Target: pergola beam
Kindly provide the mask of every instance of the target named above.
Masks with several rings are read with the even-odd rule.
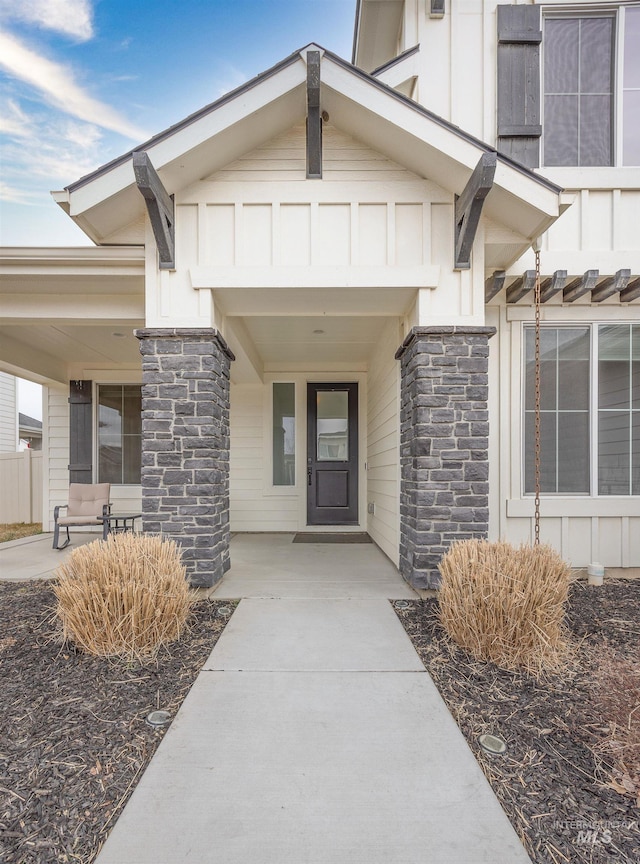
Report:
[[[533,290],[535,286],[536,274],[536,270],[527,270],[524,274],[515,281],[511,285],[507,290],[507,303],[512,304],[516,303],[528,293]]]
[[[633,281],[628,284],[620,293],[620,302],[629,302],[640,297],[640,277],[636,277]]]
[[[168,194],[149,157],[145,151],[135,151],[132,155],[134,172],[136,184],[145,201],[159,254],[159,269],[170,270],[175,269],[175,218],[173,197]]]
[[[488,152],[483,154],[467,183],[461,195],[456,197],[455,210],[455,256],[454,269],[469,269],[471,253],[485,199],[492,187],[496,169],[497,159],[497,152]]]
[[[554,272],[553,276],[545,279],[541,283],[540,299],[542,303],[546,302],[561,291],[562,291],[565,285],[567,274],[567,270],[558,270]]]
[[[321,60],[319,51],[307,51],[307,110],[306,133],[307,179],[322,179],[322,120],[320,106],[320,74]]]
[[[630,269],[621,269],[616,272],[615,276],[610,276],[606,278],[592,290],[591,299],[592,302],[601,302],[614,294],[622,292],[627,286],[629,282],[631,273]]]
[[[572,302],[584,295],[592,291],[596,285],[599,274],[598,269],[587,270],[584,275],[573,280],[564,288],[563,295],[563,302],[568,303]]]
[[[498,270],[485,280],[485,302],[489,302],[492,298],[498,294],[504,285],[506,277],[506,271],[502,270]]]

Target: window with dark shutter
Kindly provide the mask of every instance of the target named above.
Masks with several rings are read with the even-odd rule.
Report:
[[[542,131],[540,116],[540,44],[542,40],[540,6],[508,5],[498,5],[497,10],[498,34],[497,65],[497,118],[498,150],[529,168],[538,167],[540,163],[540,138]]]

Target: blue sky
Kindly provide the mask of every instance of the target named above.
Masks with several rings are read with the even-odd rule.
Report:
[[[0,0],[0,245],[84,245],[90,242],[53,201],[48,192],[61,188],[229,91],[312,40],[350,60],[356,0]]]

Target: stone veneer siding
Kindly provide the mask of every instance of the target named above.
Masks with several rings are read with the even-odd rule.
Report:
[[[400,572],[410,584],[418,588],[436,588],[440,581],[438,563],[453,541],[471,538],[485,538],[488,533],[488,339],[496,332],[494,327],[414,327],[396,354],[401,363],[401,498]]]
[[[230,565],[229,546],[229,390],[230,362],[235,358],[216,329],[162,329],[138,329],[135,334],[140,341],[143,377],[142,398],[142,519],[144,532],[160,533],[177,541],[181,547],[189,581],[193,586],[210,586],[219,581]]]

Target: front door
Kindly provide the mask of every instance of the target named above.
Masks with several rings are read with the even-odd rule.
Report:
[[[358,523],[358,383],[334,384],[314,384],[307,385],[307,423],[308,433],[307,456],[307,521],[309,525],[349,525]]]

